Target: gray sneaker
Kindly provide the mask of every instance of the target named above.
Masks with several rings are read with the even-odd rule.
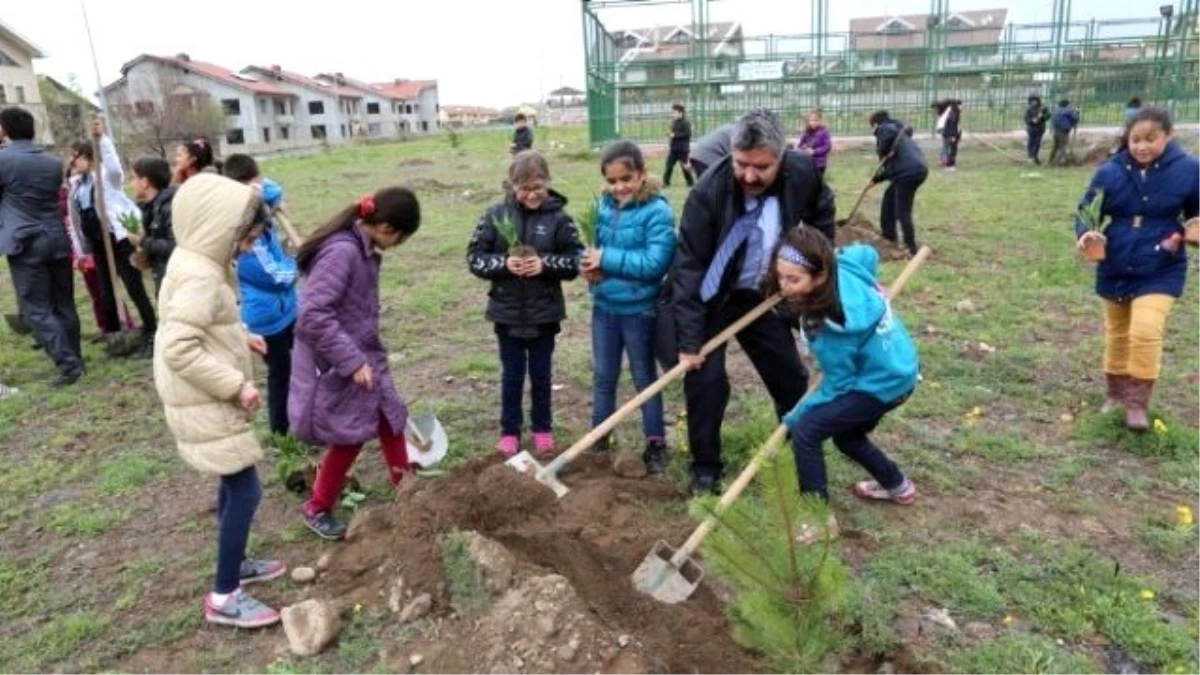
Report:
[[[280,621],[279,613],[256,600],[239,589],[228,597],[224,604],[219,607],[212,604],[211,594],[205,594],[205,620],[211,623],[249,629],[270,626]]]
[[[267,560],[245,559],[241,564],[239,582],[244,585],[253,583],[270,581],[281,576],[286,573],[288,568],[283,562],[274,560]]]

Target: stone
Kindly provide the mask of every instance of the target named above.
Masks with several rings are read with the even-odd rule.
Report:
[[[984,622],[972,622],[967,624],[963,627],[963,631],[967,636],[980,641],[988,641],[994,638],[996,634],[995,628],[989,624]]]
[[[894,622],[893,627],[900,641],[904,643],[912,642],[918,639],[921,633],[921,622],[919,618],[908,616],[902,616]]]
[[[617,637],[618,646],[623,649],[629,646],[633,640],[629,635],[623,634]]]
[[[317,569],[323,571],[328,569],[330,565],[332,556],[332,552],[326,552],[319,557],[316,563]]]
[[[341,618],[333,604],[322,600],[310,599],[283,609],[281,613],[282,623],[289,647],[293,654],[304,657],[316,655],[326,648],[339,634],[341,627]]]
[[[1074,421],[1074,416],[1069,413],[1062,413],[1060,416],[1060,421],[1064,423],[1069,423]]]
[[[402,602],[405,597],[404,578],[401,576],[394,581],[390,588],[388,598],[388,607],[393,614],[400,613],[402,606]]]
[[[943,608],[929,609],[922,617],[924,620],[935,626],[951,631],[957,632],[958,628],[954,620],[950,615],[948,610]]]
[[[976,308],[973,302],[969,299],[965,299],[955,303],[955,310],[959,312],[974,312]]]
[[[895,669],[894,664],[890,661],[884,661],[879,667],[877,671],[877,675],[895,675]]]
[[[420,654],[412,654],[409,658],[409,662],[410,666],[415,667],[421,665],[424,661],[424,656]]]
[[[308,583],[313,581],[316,577],[316,571],[309,567],[296,567],[291,572],[291,576],[292,580],[298,583]]]
[[[535,620],[535,624],[538,632],[545,637],[553,637],[558,631],[558,627],[552,616],[543,614],[538,616]]]
[[[569,662],[573,661],[577,655],[578,647],[574,646],[574,641],[570,642],[570,643],[560,646],[556,653],[557,658],[562,661]]]
[[[647,476],[648,472],[644,462],[634,451],[626,449],[622,449],[615,453],[612,465],[614,472],[619,476],[623,478],[642,478]]]
[[[469,540],[468,551],[474,561],[483,574],[485,584],[495,593],[500,593],[508,589],[512,582],[513,573],[516,563],[514,556],[502,545],[473,531],[465,533]]]
[[[432,597],[427,593],[422,593],[407,604],[400,613],[399,619],[401,623],[406,623],[418,620],[428,614],[432,607]]]

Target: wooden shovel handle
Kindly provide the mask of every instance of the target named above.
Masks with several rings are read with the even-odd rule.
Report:
[[[867,183],[862,190],[852,208],[844,221],[847,223],[854,218],[868,193],[875,184],[872,177]]]
[[[696,529],[672,557],[671,564],[676,567],[687,561],[716,525],[719,517],[740,495],[757,474],[763,463],[773,457],[779,445],[787,435],[787,426],[781,424],[763,445],[722,496],[713,511]],[[932,251],[928,246],[923,246],[908,263],[888,290],[889,297],[894,299]],[[821,379],[819,373],[810,384],[806,398],[818,387]]]
[[[273,214],[275,218],[285,232],[287,236],[292,242],[294,246],[299,247],[303,245],[304,241],[292,223],[283,209],[277,209]]]
[[[557,475],[559,470],[606,435],[630,414],[639,409],[647,401],[659,393],[670,383],[686,373],[688,367],[683,363],[679,363],[625,404],[568,449],[553,460],[543,471],[546,475]],[[703,345],[699,355],[706,356],[727,342],[739,332],[773,308],[782,299],[778,293],[769,297]]]

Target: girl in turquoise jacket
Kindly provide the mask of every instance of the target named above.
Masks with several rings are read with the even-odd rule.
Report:
[[[637,145],[628,141],[616,141],[607,148],[601,160],[601,171],[608,185],[599,205],[596,221],[596,240],[581,261],[581,269],[589,282],[594,301],[592,324],[593,360],[593,425],[599,425],[615,411],[617,386],[623,353],[628,354],[632,379],[640,392],[658,377],[653,353],[656,302],[667,270],[671,263],[676,245],[674,213],[646,173],[643,155]],[[646,443],[643,457],[651,474],[661,474],[666,468],[665,424],[661,396],[656,396],[642,406],[644,432]],[[606,439],[594,449],[603,453],[609,447]]]
[[[788,232],[779,246],[774,272],[767,283],[772,291],[781,291],[788,306],[799,314],[802,327],[823,375],[819,386],[783,418],[793,442],[801,493],[815,494],[828,501],[823,443],[830,438],[841,452],[864,468],[874,480],[856,482],[851,488],[855,495],[864,499],[891,501],[910,506],[918,495],[914,484],[867,436],[888,412],[905,402],[918,380],[919,364],[915,345],[900,318],[893,312],[885,291],[877,282],[878,254],[870,245],[852,245],[835,254],[828,240],[815,229],[802,225]]]

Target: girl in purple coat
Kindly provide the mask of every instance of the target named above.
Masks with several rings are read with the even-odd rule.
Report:
[[[819,110],[814,110],[807,116],[807,125],[797,144],[797,149],[802,153],[809,155],[813,159],[818,174],[823,180],[828,161],[828,157],[832,149],[832,140],[830,132],[824,124],[822,115]]]
[[[316,231],[299,250],[296,263],[306,279],[296,325],[288,412],[293,433],[304,442],[329,446],[316,477],[311,498],[303,507],[304,523],[321,538],[342,539],[346,528],[332,514],[342,492],[347,474],[366,441],[378,437],[393,487],[409,468],[404,434],[409,411],[392,383],[386,351],[381,339],[379,288],[381,251],[401,245],[420,228],[420,208],[415,194],[402,187],[384,188],[343,209],[327,224]]]

